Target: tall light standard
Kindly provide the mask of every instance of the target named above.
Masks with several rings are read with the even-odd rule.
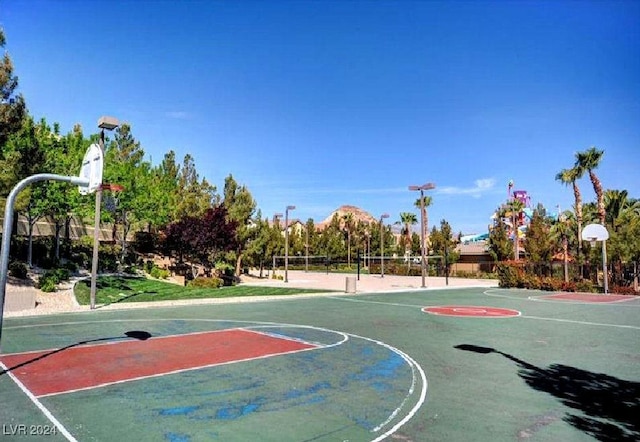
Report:
[[[96,190],[95,207],[94,232],[94,238],[92,264],[90,295],[90,309],[95,309],[97,275],[100,233],[101,204],[102,196],[102,189],[100,185]],[[102,130],[100,131],[99,146],[104,156],[105,130],[113,130],[119,126],[119,122],[115,117],[101,116],[98,121],[98,127]]]
[[[426,273],[426,256],[425,251],[426,247],[425,238],[425,211],[424,190],[430,190],[435,188],[435,184],[431,183],[427,183],[422,185],[413,185],[409,186],[409,191],[420,191],[420,198],[421,220],[421,269],[422,283],[421,287],[424,288],[426,287],[425,281]]]
[[[290,206],[286,206],[285,215],[285,275],[284,282],[287,283],[288,281],[288,248],[289,228],[288,215],[290,210],[294,210],[296,207],[292,205],[288,205]]]
[[[305,272],[308,272],[309,252],[309,226],[308,223],[305,229],[305,257]]]
[[[380,218],[380,238],[381,260],[381,278],[385,277],[384,276],[384,226],[383,221],[385,218],[389,218],[389,214],[387,213],[383,213]]]

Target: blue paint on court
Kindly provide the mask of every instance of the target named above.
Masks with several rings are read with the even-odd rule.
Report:
[[[217,419],[226,420],[231,420],[239,418],[247,415],[256,411],[260,408],[260,404],[248,404],[243,406],[237,407],[231,407],[223,408],[217,411],[216,416]]]
[[[184,434],[170,433],[166,433],[164,436],[166,441],[173,442],[187,442],[191,441],[191,439],[189,435]]]
[[[361,352],[362,356],[367,357],[372,356],[374,353],[374,351],[372,347],[364,347]]]
[[[197,406],[184,406],[182,407],[177,407],[160,410],[159,414],[163,416],[170,416],[187,415],[197,410],[201,407]]]
[[[390,352],[389,357],[379,361],[373,365],[364,367],[362,371],[351,376],[355,379],[360,380],[370,380],[378,378],[383,378],[387,379],[396,377],[398,376],[397,372],[405,365],[405,361],[400,355]]]
[[[294,399],[306,396],[315,394],[320,391],[324,389],[331,389],[331,384],[328,382],[320,382],[305,389],[299,390],[298,389],[290,390],[283,395],[287,399]]]

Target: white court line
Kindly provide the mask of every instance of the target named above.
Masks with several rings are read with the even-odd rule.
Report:
[[[623,307],[640,307],[640,304],[625,304],[640,298],[633,298],[626,300],[621,300],[601,303],[595,302],[574,301],[564,300],[541,299],[540,296],[551,296],[551,293],[547,295],[543,294],[537,295],[532,295],[525,297],[512,296],[495,293],[496,288],[483,291],[483,294],[487,296],[525,301],[543,302],[567,305],[578,305],[601,306],[612,306],[610,305],[625,303]],[[519,289],[524,290],[528,289]]]
[[[91,348],[109,345],[120,344],[124,342],[137,341],[140,339],[130,338],[123,334],[123,336],[118,336],[109,341],[103,342],[90,342],[92,339],[88,339],[86,344],[82,344],[62,347],[39,350],[33,350],[22,352],[1,354],[0,356],[10,356],[23,355],[61,351],[65,349],[78,348]],[[237,328],[193,332],[176,335],[151,336],[149,339],[155,340],[202,334],[214,333],[237,330],[248,331],[240,327],[235,327]]]
[[[0,362],[0,367],[4,369],[6,373],[15,383],[31,401],[60,432],[69,442],[77,442],[77,439],[63,426],[61,422],[57,420],[49,410],[25,387],[23,383],[14,376],[4,363]]]
[[[261,325],[263,326],[247,327],[241,328],[244,330],[255,333],[275,338],[297,342],[318,347],[325,349],[330,348],[341,345],[349,340],[348,335],[342,332],[337,331],[333,331],[334,334],[342,335],[342,340],[336,342],[332,344],[325,344],[318,342],[313,342],[305,340],[284,335],[276,332],[272,332],[258,331],[253,329],[262,328],[267,328],[274,327],[271,325]],[[285,328],[299,328],[299,326],[287,326],[282,327]]]
[[[553,318],[547,318],[524,315],[520,314],[516,316],[495,317],[491,316],[479,316],[479,318],[512,318],[520,317],[521,318],[542,320],[572,323],[586,325],[610,327],[628,329],[636,329],[640,330],[640,327],[636,326],[609,324],[582,321]],[[407,304],[392,303],[388,303],[377,301],[358,300],[354,299],[340,298],[334,298],[328,298],[343,301],[378,304],[405,307],[417,307],[422,309],[432,307],[440,307],[440,305],[423,306],[419,306]],[[519,298],[502,295],[493,295],[485,292],[483,293],[489,296],[502,297],[512,299],[516,299],[522,301],[530,300],[535,301],[545,302],[544,300],[540,300],[527,298]],[[578,303],[564,302],[561,304],[572,304],[593,305],[598,303]],[[436,316],[447,316],[443,314],[431,313]],[[546,301],[549,302],[558,302],[556,301]]]
[[[374,301],[365,300],[359,299],[354,299],[329,296],[323,299],[329,299],[343,301],[347,302],[362,303],[389,305],[403,307],[419,308],[428,307],[436,307],[435,305],[433,306],[418,305],[404,304],[388,302]]]
[[[376,426],[372,432],[377,432],[397,416],[415,390],[416,379],[415,370],[419,373],[422,382],[422,386],[418,400],[412,409],[408,411],[407,415],[386,432],[378,436],[369,442],[379,442],[393,434],[413,417],[425,402],[428,386],[426,375],[421,366],[412,358],[402,351],[383,342],[354,334],[342,332],[325,328],[306,325],[278,323],[274,322],[224,319],[184,318],[160,318],[156,319],[121,319],[86,321],[71,321],[54,324],[50,323],[15,326],[9,328],[23,328],[65,325],[85,325],[97,323],[167,322],[177,321],[192,322],[217,322],[250,324],[256,327],[260,324],[264,326],[303,328],[318,330],[365,340],[378,344],[401,356],[408,364],[412,371],[412,382],[407,394],[401,403],[382,424]],[[35,402],[40,403],[28,390],[24,390]],[[342,344],[345,340],[326,346],[327,348]],[[291,352],[296,353],[318,349],[313,348]],[[70,441],[77,441],[69,433]],[[107,385],[125,382],[129,380],[115,382]],[[79,391],[98,387],[92,387],[85,389],[77,389]],[[228,365],[224,363],[215,365]],[[47,410],[42,406],[43,411]],[[57,393],[64,394],[69,392]],[[241,361],[233,361],[233,363]]]
[[[530,319],[550,321],[571,323],[585,325],[597,326],[617,328],[630,329],[640,330],[640,326],[622,325],[612,324],[598,323],[583,321],[565,319],[537,317],[535,316],[522,315],[521,318]]]
[[[88,391],[114,385],[148,379],[156,378],[203,369],[221,366],[231,365],[237,363],[266,359],[279,356],[299,353],[321,349],[325,348],[321,346],[315,346],[315,347],[272,354],[246,358],[223,362],[214,363],[181,369],[174,370],[167,372],[130,378],[98,384],[93,386],[67,390],[60,392],[46,394],[38,396],[38,398],[56,396],[83,391]]]

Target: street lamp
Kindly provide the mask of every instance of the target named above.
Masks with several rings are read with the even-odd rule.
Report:
[[[95,309],[97,272],[98,266],[98,258],[100,234],[100,225],[102,192],[101,185],[96,189],[95,208],[94,231],[94,238],[92,264],[90,295],[90,309]],[[105,130],[113,130],[119,126],[119,122],[115,117],[103,116],[98,119],[98,127],[100,130],[99,146],[104,156]]]
[[[294,210],[296,207],[292,205],[287,205],[285,212],[285,275],[284,282],[287,283],[288,281],[288,244],[289,230],[288,215],[290,210]]]
[[[389,213],[385,213],[381,215],[380,220],[380,238],[381,260],[381,278],[385,277],[384,276],[384,230],[383,221],[385,218],[389,218]]]
[[[422,283],[421,287],[426,288],[425,280],[426,274],[426,256],[425,251],[426,247],[425,238],[426,234],[425,233],[425,211],[424,190],[430,190],[435,188],[435,184],[431,183],[427,183],[422,185],[413,185],[409,186],[409,191],[420,191],[420,198],[421,220],[421,269]]]

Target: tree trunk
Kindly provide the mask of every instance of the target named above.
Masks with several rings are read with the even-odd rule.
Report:
[[[238,252],[238,256],[237,256],[235,273],[236,277],[240,278],[241,271],[242,259],[243,257],[242,252]]]
[[[565,283],[569,283],[568,270],[568,240],[565,235],[563,238],[563,251],[564,257],[563,255],[564,267],[564,279]]]
[[[36,221],[29,221],[28,230],[28,240],[27,263],[29,268],[33,267],[32,263],[33,249],[32,251],[33,241],[33,229],[35,222]]]
[[[603,192],[602,186],[600,181],[593,171],[590,168],[589,174],[597,199],[597,208],[600,224],[604,226],[606,221],[606,211],[604,203]]]
[[[56,261],[60,261],[60,231],[62,230],[63,226],[58,219],[55,222],[55,257]]]

